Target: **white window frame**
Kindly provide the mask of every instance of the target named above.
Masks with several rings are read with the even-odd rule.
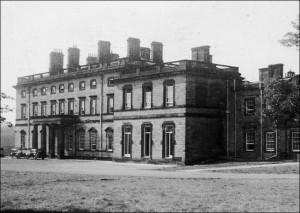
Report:
[[[125,109],[131,109],[132,103],[132,90],[128,91],[130,90],[126,91],[125,92]]]
[[[59,101],[59,114],[61,115],[65,113],[65,102],[63,101]]]
[[[56,115],[56,102],[51,102],[51,115]]]
[[[248,115],[253,115],[255,112],[255,100],[253,99],[246,99],[245,102],[245,114]]]
[[[174,105],[174,84],[167,84],[166,87],[166,106],[169,107],[173,107]]]
[[[38,116],[38,104],[37,103],[33,103],[33,116]]]
[[[110,95],[109,97],[108,95],[108,113],[111,114],[114,112],[114,96]]]
[[[143,151],[143,156],[146,157],[150,157],[151,153],[151,149],[152,135],[152,130],[151,126],[144,126],[144,135],[143,140],[144,138],[143,144],[144,142]],[[147,134],[149,137],[148,146],[147,146],[146,147],[147,142],[146,138]],[[146,151],[147,151],[146,149],[148,147],[148,153],[149,152],[147,155]]]
[[[145,88],[144,97],[144,108],[146,109],[150,109],[152,104],[152,93],[151,88],[148,92],[147,89],[148,88]]]
[[[85,99],[80,99],[79,102],[79,108],[80,106],[79,113],[81,115],[85,115]]]
[[[132,138],[132,128],[130,127],[124,127],[124,157],[130,157],[131,155],[130,150],[130,146]]]
[[[292,133],[291,137],[292,143],[292,151],[295,152],[299,152],[300,150],[300,132],[292,132],[291,135]]]
[[[68,105],[68,114],[70,115],[74,115],[74,100],[69,100]]]
[[[41,116],[46,116],[47,115],[46,108],[47,103],[46,102],[42,102],[41,105]]]
[[[255,149],[255,132],[251,131],[247,132],[245,134],[246,151],[249,152],[253,152]],[[251,149],[247,146],[249,145],[253,145],[253,149]]]
[[[266,132],[266,151],[275,151],[276,136],[275,132]]]
[[[172,154],[171,156],[172,149],[172,145],[174,138],[174,126],[172,125],[166,125],[165,128],[165,142],[164,140],[165,146],[165,157],[166,159],[170,159],[174,156]],[[168,150],[167,148],[168,146]]]

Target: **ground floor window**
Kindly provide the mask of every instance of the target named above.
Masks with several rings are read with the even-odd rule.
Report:
[[[246,151],[254,151],[255,137],[255,133],[253,132],[246,132],[245,138],[246,146]]]
[[[25,148],[26,132],[25,131],[21,131],[21,148]]]
[[[85,133],[83,132],[79,132],[78,138],[79,144],[79,150],[84,150],[85,137]]]
[[[267,132],[266,135],[266,151],[275,151],[275,132]]]
[[[174,147],[175,143],[174,136],[174,132],[175,128],[174,125],[165,125],[163,128],[163,142],[162,146],[163,158],[170,158],[174,157]]]
[[[69,150],[73,150],[73,134],[70,134],[68,138],[68,140]]]
[[[152,126],[150,125],[142,125],[142,138],[141,149],[141,153],[142,157],[149,157],[151,156],[152,140]]]
[[[292,142],[292,151],[298,151],[299,153],[300,149],[300,132],[293,132],[291,133],[292,135],[291,134]]]
[[[96,144],[97,132],[90,132],[90,138],[91,150],[96,150]]]
[[[106,148],[108,151],[112,151],[113,149],[113,130],[110,128],[109,127],[106,131]]]
[[[130,126],[123,126],[123,135],[122,142],[123,140],[122,145],[122,156],[125,157],[131,157],[131,153],[132,137],[132,127]]]

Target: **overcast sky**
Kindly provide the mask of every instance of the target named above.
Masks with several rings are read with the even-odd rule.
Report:
[[[53,1],[37,2],[19,1],[15,2],[1,1],[1,91],[15,97],[15,90],[11,87],[16,84],[18,77],[45,72],[49,70],[49,54],[54,49],[61,49],[64,54],[64,67],[67,62],[67,48],[76,45],[80,50],[80,64],[84,64],[89,53],[97,54],[97,41],[102,40],[111,41],[111,50],[122,57],[126,57],[127,40],[129,36],[141,39],[141,46],[149,47],[152,41],[163,42],[164,62],[191,58],[191,48],[204,45],[211,45],[210,51],[213,56],[213,63],[237,66],[243,77],[250,81],[258,81],[258,68],[266,67],[270,64],[284,63],[284,72],[291,70],[299,74],[299,52],[294,48],[282,47],[278,41],[289,31],[294,31],[291,22],[296,20],[299,13],[299,1],[234,1],[230,2],[214,1],[210,2],[194,1],[189,2],[171,1],[162,2],[156,1],[126,2],[94,2],[69,1],[65,2]]]

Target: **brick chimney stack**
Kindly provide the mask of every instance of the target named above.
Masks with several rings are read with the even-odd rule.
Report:
[[[127,41],[127,57],[128,57],[130,61],[136,61],[140,60],[140,40],[136,38],[133,38],[129,37]]]
[[[206,45],[206,46],[195,47],[191,49],[192,51],[192,60],[197,61],[208,63],[212,63],[212,55],[210,55],[210,46]]]
[[[50,53],[50,58],[49,69],[50,75],[54,75],[59,73],[63,68],[63,60],[64,56],[61,50],[55,50]]]
[[[86,59],[86,63],[87,65],[94,64],[98,62],[98,59],[96,55],[91,54],[90,53]]]
[[[161,42],[157,42],[153,41],[151,44],[151,50],[152,48],[151,56],[151,60],[156,63],[161,64],[159,63],[163,63],[163,44]]]
[[[68,72],[72,72],[77,70],[77,67],[79,67],[79,59],[80,55],[80,51],[75,45],[72,47],[68,48],[68,65],[67,63]]]
[[[106,63],[109,64],[110,62],[110,45],[111,45],[109,41],[101,41],[101,39],[98,43],[98,62],[100,62],[102,64]]]

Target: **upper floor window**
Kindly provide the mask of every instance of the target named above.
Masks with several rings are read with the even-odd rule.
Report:
[[[108,87],[110,87],[114,86],[114,77],[108,77],[107,82]]]
[[[152,84],[147,84],[143,85],[143,108],[148,109],[152,107]]]
[[[41,90],[41,95],[46,95],[46,87],[42,87]]]
[[[27,108],[26,104],[22,104],[21,107],[21,119],[25,119],[26,118],[26,114]]]
[[[274,151],[275,149],[275,133],[273,132],[267,132],[266,135],[266,151]]]
[[[110,114],[114,112],[114,95],[110,94],[112,95],[107,95],[107,113]]]
[[[64,100],[60,100],[59,103],[59,114],[64,114],[65,110],[65,101]]]
[[[255,133],[253,132],[246,132],[245,138],[246,146],[246,151],[254,151],[255,137]]]
[[[26,97],[26,92],[27,91],[23,90],[21,92],[21,97],[24,98]]]
[[[54,85],[52,86],[51,87],[51,94],[56,94],[56,86]]]
[[[80,81],[79,84],[79,89],[81,90],[85,90],[85,81]]]
[[[41,116],[46,116],[46,102],[41,102]]]
[[[69,83],[68,86],[68,90],[69,92],[73,92],[74,90],[74,83]]]
[[[95,115],[96,113],[97,98],[98,97],[91,97],[90,102],[90,113],[91,115]]]
[[[81,115],[85,115],[85,98],[80,98],[79,101],[79,114]]]
[[[56,115],[56,101],[51,101],[51,115]]]
[[[300,150],[300,132],[293,132],[291,133],[292,145],[292,151],[297,152],[299,152]]]
[[[37,88],[33,89],[33,96],[37,96],[38,94]]]
[[[74,99],[69,99],[68,102],[68,113],[69,115],[73,115],[74,113]]]
[[[125,86],[123,91],[124,93],[124,109],[127,110],[132,108],[132,86],[130,85],[126,86]]]
[[[38,103],[33,103],[33,116],[38,116]]]
[[[92,79],[90,82],[90,89],[94,89],[98,86],[97,85],[96,79]]]
[[[64,93],[64,84],[60,84],[59,87],[59,91],[60,93]]]
[[[173,80],[168,80],[164,82],[164,106],[167,107],[173,107],[174,105],[174,101],[175,103],[174,99],[175,95],[174,96],[175,86],[175,81]]]
[[[245,107],[245,115],[254,115],[255,111],[255,103],[254,99],[248,99],[246,100],[245,101],[245,105],[244,103]]]

